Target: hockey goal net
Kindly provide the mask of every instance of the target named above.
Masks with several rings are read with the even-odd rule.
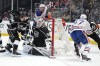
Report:
[[[68,53],[66,52],[73,51],[69,38],[70,35],[68,33],[65,29],[66,24],[65,23],[63,19],[59,18],[53,19],[55,18],[47,20],[46,19],[45,23],[48,28],[48,29],[50,32],[50,34],[52,39],[51,52],[52,57],[53,56],[57,55],[56,56],[61,55],[65,55]]]

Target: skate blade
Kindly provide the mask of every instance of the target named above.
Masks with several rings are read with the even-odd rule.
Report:
[[[0,53],[5,52],[7,51],[5,50],[0,50]]]
[[[84,60],[81,58],[78,59],[82,62],[93,62],[90,60],[85,60],[84,58]]]
[[[90,60],[81,60],[81,62],[93,62]]]
[[[12,54],[11,52],[11,56],[14,57],[21,57],[21,55]]]

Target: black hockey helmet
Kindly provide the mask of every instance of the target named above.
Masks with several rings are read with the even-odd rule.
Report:
[[[28,15],[25,9],[26,8],[21,8],[19,9],[20,15],[21,17],[26,16]]]

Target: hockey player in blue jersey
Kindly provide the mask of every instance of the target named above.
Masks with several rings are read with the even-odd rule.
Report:
[[[37,9],[35,14],[35,18],[43,18],[43,19],[47,17],[46,12],[47,14],[47,8],[48,10],[47,6],[43,5],[45,4],[40,4],[39,7],[39,9]]]
[[[78,43],[79,53],[80,55],[78,56],[82,58],[82,60],[87,60],[85,61],[91,60],[91,59],[87,57],[87,55],[90,50],[90,45],[86,34],[88,34],[88,35],[92,33],[91,29],[90,24],[86,19],[87,19],[87,16],[85,14],[81,14],[80,19],[78,19],[76,20],[71,28],[71,33],[70,34],[73,40],[77,45]]]
[[[94,22],[89,22],[92,30],[92,34],[91,34],[87,36],[91,38],[97,43],[98,46],[99,51],[100,49],[100,38],[98,34],[100,33],[99,30],[99,26]],[[79,51],[76,43],[74,43],[75,50],[77,57],[79,55]]]

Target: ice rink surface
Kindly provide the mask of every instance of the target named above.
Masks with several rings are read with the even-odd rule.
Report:
[[[83,62],[78,59],[75,55],[66,55],[66,57],[64,56],[57,56],[56,59],[49,59],[48,57],[40,56],[35,56],[26,54],[22,52],[22,44],[20,43],[18,51],[22,53],[22,56],[20,57],[12,57],[9,53],[5,52],[6,53],[0,53],[0,66],[100,66],[100,51],[98,50],[97,45],[91,45],[91,50],[89,54],[89,57],[93,60],[89,61],[85,61]],[[8,41],[8,37],[2,37],[3,41],[3,45],[5,46]]]

